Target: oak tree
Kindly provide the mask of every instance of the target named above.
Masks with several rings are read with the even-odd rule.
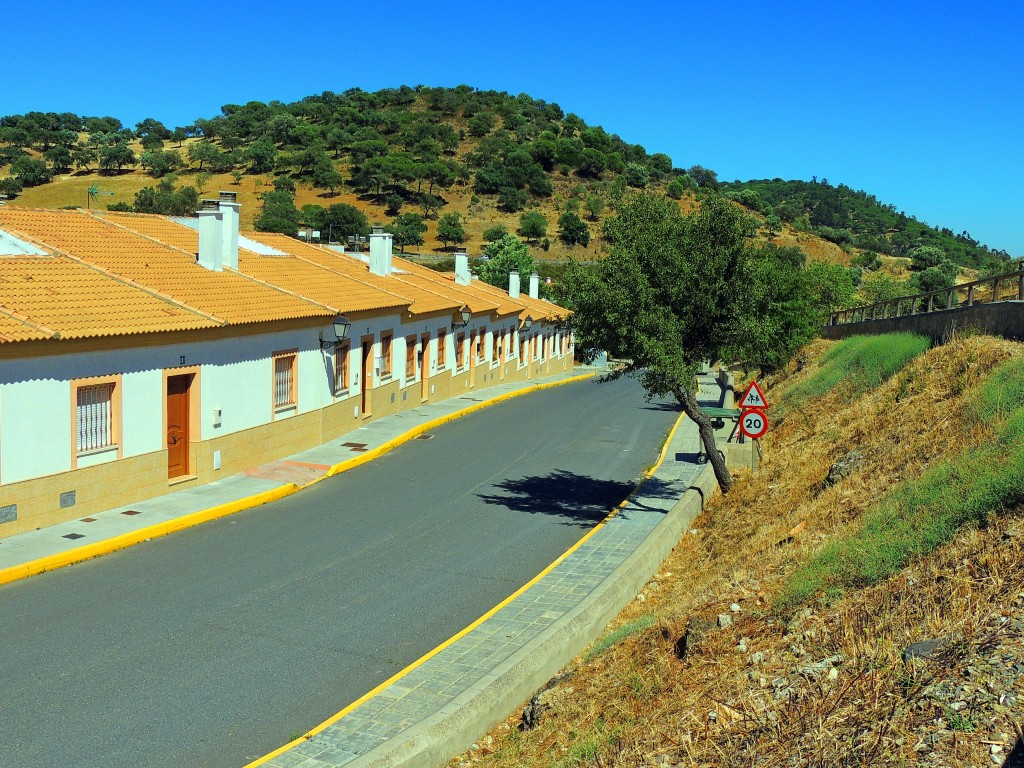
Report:
[[[461,216],[457,211],[443,215],[438,222],[437,233],[437,237],[444,245],[447,248],[450,243],[460,244],[466,241],[466,235]]]
[[[734,204],[710,194],[697,212],[684,217],[673,200],[636,192],[623,200],[615,216],[606,220],[604,229],[611,251],[593,266],[571,262],[559,287],[559,302],[573,310],[571,321],[577,333],[577,349],[603,350],[629,362],[619,374],[636,372],[649,396],[672,396],[695,424],[722,490],[728,491],[732,479],[717,448],[713,425],[696,398],[696,377],[702,361],[739,360],[770,366],[778,364],[816,331],[818,316],[800,272],[770,249],[763,252],[750,244],[756,226]]]
[[[516,268],[524,278],[536,271],[536,261],[530,254],[526,245],[511,234],[506,234],[499,239],[485,246],[483,250],[488,259],[479,269],[478,275],[481,280],[504,290],[509,288],[509,273]]]

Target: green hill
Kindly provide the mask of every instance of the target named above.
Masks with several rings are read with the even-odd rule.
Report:
[[[546,225],[529,233],[529,239],[546,250],[587,252],[612,197],[630,186],[662,188],[678,198],[699,184],[662,153],[651,153],[542,100],[461,86],[453,89],[419,87],[366,92],[355,88],[340,94],[327,92],[289,104],[256,102],[224,105],[219,115],[172,128],[150,117],[130,129],[115,118],[34,112],[0,118],[0,191],[34,205],[80,205],[88,198],[86,176],[111,196],[96,203],[144,211],[177,213],[190,207],[196,194],[179,195],[183,187],[225,182],[252,188],[258,200],[273,190],[291,195],[298,211],[254,222],[258,226],[294,234],[298,224],[324,224],[324,212],[302,207],[350,203],[373,220],[391,223],[399,213],[419,215],[430,225],[425,237],[450,245],[437,234],[435,222],[450,212],[472,222],[466,239],[482,238],[486,229],[497,224],[517,230],[521,213],[535,209],[547,219]],[[334,237],[352,235],[343,223],[330,231]],[[54,185],[68,188],[68,194],[56,193]],[[154,190],[138,196],[146,184]]]
[[[982,268],[1007,257],[963,235],[928,227],[863,193],[821,182],[756,181],[721,185],[714,171],[696,165],[677,167],[669,156],[629,142],[549,102],[503,92],[476,90],[465,85],[453,88],[403,87],[368,92],[357,89],[313,95],[289,104],[276,101],[224,105],[218,115],[173,128],[152,117],[126,127],[118,118],[37,112],[0,117],[0,192],[25,205],[52,207],[88,205],[166,214],[189,214],[206,191],[233,185],[243,205],[243,225],[295,235],[305,225],[335,240],[366,233],[370,223],[383,223],[394,229],[398,243],[414,251],[444,251],[460,243],[477,250],[503,228],[525,237],[539,259],[595,259],[603,249],[601,222],[627,188],[645,188],[664,192],[689,210],[705,190],[720,190],[765,217],[766,236],[794,239],[782,222],[790,222],[800,231],[797,244],[813,258],[848,263],[853,247],[898,256],[920,245],[936,245],[956,264]],[[841,246],[847,253],[817,240],[816,234]],[[528,224],[519,217],[533,213]]]
[[[844,185],[832,186],[827,180],[787,181],[771,179],[722,184],[724,194],[765,215],[775,214],[783,221],[838,244],[893,256],[907,256],[915,247],[928,246],[940,248],[949,260],[960,266],[983,269],[994,268],[1010,258],[1005,251],[991,250],[974,239],[966,232],[956,234],[949,229],[929,226],[866,193]]]

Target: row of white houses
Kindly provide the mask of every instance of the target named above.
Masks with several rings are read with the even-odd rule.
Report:
[[[206,203],[198,219],[0,207],[0,538],[161,494],[185,484],[204,483],[319,445],[376,418],[508,380],[522,380],[572,369],[572,339],[563,326],[564,310],[536,297],[536,276],[527,295],[521,295],[515,273],[507,293],[471,278],[466,255],[458,256],[455,275],[443,275],[392,256],[390,234],[374,231],[368,256],[345,253],[280,236],[238,232],[238,208],[229,192]]]

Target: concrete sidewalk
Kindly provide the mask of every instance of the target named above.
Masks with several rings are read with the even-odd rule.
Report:
[[[307,734],[249,765],[277,768],[358,768],[404,766],[441,766],[523,703],[591,642],[648,581],[717,486],[710,465],[696,464],[700,439],[692,421],[681,419],[666,445],[662,462],[629,500],[540,575],[473,624]],[[701,404],[719,405],[723,391],[714,376],[701,376]]]
[[[0,585],[97,556],[287,496],[324,477],[363,463],[410,439],[419,431],[516,395],[594,375],[598,369],[578,366],[575,371],[526,381],[496,385],[447,400],[429,404],[373,421],[325,444],[218,481],[173,492],[78,519],[0,539]]]

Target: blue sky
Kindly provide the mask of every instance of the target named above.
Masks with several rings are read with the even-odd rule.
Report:
[[[503,90],[545,99],[648,149],[668,153],[678,167],[699,164],[717,170],[721,179],[818,177],[867,191],[930,224],[967,232],[988,245],[1024,257],[1024,4],[1009,2],[812,2],[765,3],[622,2],[414,3],[221,1],[158,7],[115,0],[94,6],[55,0],[42,6],[17,2],[4,10],[7,34],[0,78],[0,115],[36,110],[116,116],[129,125],[151,115],[171,126],[216,114],[221,104],[273,99],[288,102],[313,93],[422,84]]]

